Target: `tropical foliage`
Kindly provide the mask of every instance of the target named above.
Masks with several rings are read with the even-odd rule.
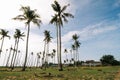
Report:
[[[30,27],[30,23],[32,22],[38,26],[40,26],[41,20],[40,21],[40,17],[36,12],[36,10],[31,10],[29,6],[25,7],[22,6],[20,9],[20,11],[24,12],[23,13],[22,15],[19,15],[12,19],[16,20],[25,21],[25,25],[26,24],[28,28],[27,33],[26,46],[26,53],[25,60],[23,68],[23,71],[25,71],[27,59],[28,53],[28,48],[29,44],[28,46],[29,37]]]
[[[60,69],[58,70],[62,71],[63,70],[62,65],[61,51],[61,27],[63,26],[63,22],[68,22],[67,18],[70,17],[71,18],[75,17],[71,14],[70,13],[66,13],[65,11],[69,5],[66,5],[62,7],[61,6],[57,1],[54,1],[54,4],[51,5],[55,13],[50,22],[50,23],[55,25],[56,26],[57,40],[57,52],[58,58],[58,62]]]

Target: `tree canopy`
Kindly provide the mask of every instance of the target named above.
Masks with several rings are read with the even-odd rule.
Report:
[[[105,66],[110,65],[114,66],[115,65],[120,65],[120,62],[115,59],[113,55],[103,55],[100,60],[103,66],[104,65]]]

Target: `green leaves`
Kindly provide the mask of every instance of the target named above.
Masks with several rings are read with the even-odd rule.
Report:
[[[54,11],[59,12],[60,12],[61,8],[60,4],[56,1],[53,2],[55,3],[51,5]]]
[[[24,8],[23,5],[20,9],[21,12],[22,10],[23,14],[19,15],[12,19],[16,20],[25,21],[27,21],[24,23],[28,25],[30,22],[32,22],[38,26],[40,26],[41,20],[40,21],[40,17],[36,12],[36,8],[35,10],[31,10],[29,6],[25,6]]]
[[[51,38],[50,31],[45,30],[44,33],[45,37],[44,42],[45,40],[48,44],[50,42],[52,37]]]
[[[1,39],[5,37],[9,37],[10,40],[10,36],[7,34],[10,32],[3,29],[0,30],[0,35],[2,35]]]
[[[72,14],[68,13],[65,12],[65,11],[69,5],[69,4],[64,6],[61,8],[60,4],[56,1],[53,2],[55,3],[51,5],[53,9],[55,12],[55,14],[52,18],[50,22],[50,23],[60,27],[61,26],[63,26],[63,21],[66,22],[68,22],[67,18],[70,17],[70,18],[74,18],[74,16]]]
[[[15,39],[22,39],[23,40],[22,36],[23,37],[25,37],[24,32],[23,33],[18,29],[16,29],[14,36]]]

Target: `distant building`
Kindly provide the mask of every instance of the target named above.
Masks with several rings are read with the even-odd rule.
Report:
[[[97,66],[101,66],[102,64],[100,61],[88,60],[86,62],[82,62],[82,66],[90,66],[88,67]]]

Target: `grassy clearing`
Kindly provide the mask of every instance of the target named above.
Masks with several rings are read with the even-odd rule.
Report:
[[[49,68],[46,70],[42,70],[38,68],[36,69],[37,68],[32,68],[32,70],[28,69],[26,71],[22,72],[20,68],[17,68],[13,71],[12,72],[8,69],[4,68],[0,68],[0,80],[114,80],[116,75],[117,75],[119,70],[120,70],[120,66],[115,66],[117,67],[87,67],[71,68],[73,67],[69,68],[71,67],[67,68],[64,68],[64,71],[58,71],[57,68]]]

